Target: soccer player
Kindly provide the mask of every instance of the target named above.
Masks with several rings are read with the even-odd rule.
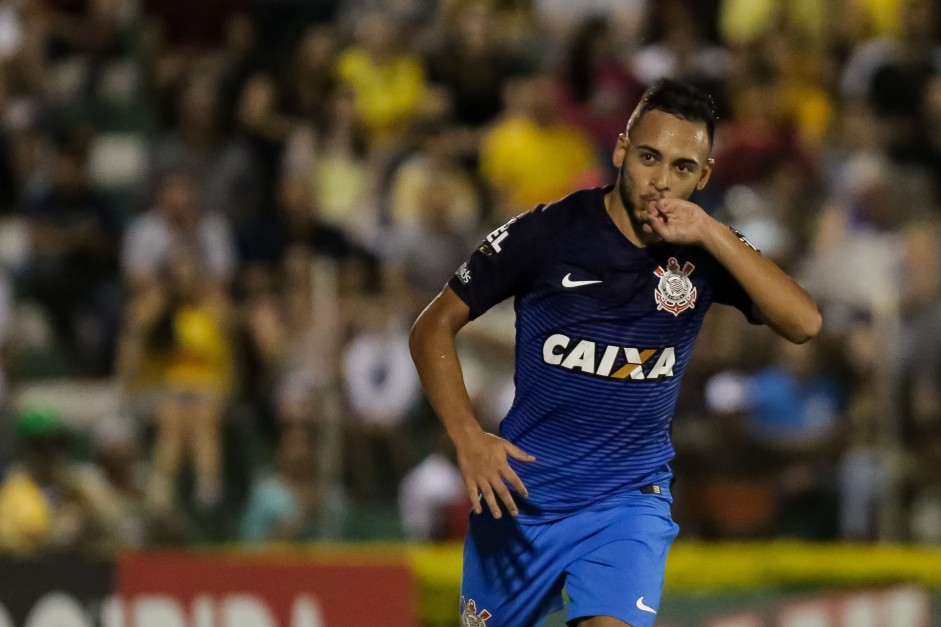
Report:
[[[537,626],[548,613],[561,607],[563,585],[570,596],[569,623],[581,627],[652,626],[661,596],[666,554],[679,529],[671,517],[670,425],[680,383],[708,306],[714,303],[730,305],[797,344],[816,336],[822,323],[815,302],[798,284],[735,232],[686,199],[709,181],[715,114],[710,96],[682,83],[663,79],[645,93],[618,139],[612,156],[620,174],[612,187],[583,190],[521,215],[492,232],[418,318],[411,334],[411,352],[428,396],[455,445],[462,475],[474,507],[465,544],[460,624],[491,627]],[[496,436],[484,431],[473,415],[455,348],[455,335],[468,322],[512,295],[516,311],[516,397]]]

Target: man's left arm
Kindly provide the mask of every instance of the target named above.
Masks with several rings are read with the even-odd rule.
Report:
[[[652,204],[649,209],[650,225],[666,241],[679,244],[693,244],[701,246],[723,265],[749,296],[753,304],[753,313],[758,320],[765,323],[780,335],[794,343],[803,343],[818,334],[822,324],[822,318],[811,295],[772,261],[759,253],[728,227],[710,216],[694,203],[677,199],[664,199]]]

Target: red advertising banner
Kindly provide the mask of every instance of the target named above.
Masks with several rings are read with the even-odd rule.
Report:
[[[367,625],[382,625],[386,627],[416,627],[416,593],[410,569],[406,563],[325,561],[320,559],[274,558],[270,556],[234,556],[161,553],[124,555],[116,561],[115,590],[122,604],[109,621],[127,627],[363,627]]]

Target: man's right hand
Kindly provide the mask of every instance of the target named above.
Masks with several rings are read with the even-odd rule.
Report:
[[[505,439],[482,431],[455,443],[458,462],[475,513],[479,514],[483,511],[482,500],[486,502],[494,517],[499,519],[502,515],[497,499],[498,497],[513,517],[518,514],[518,509],[508,488],[507,483],[523,498],[527,497],[528,493],[523,483],[508,462],[508,457],[523,462],[534,462],[536,459]]]

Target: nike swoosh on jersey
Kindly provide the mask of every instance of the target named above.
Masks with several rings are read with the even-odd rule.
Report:
[[[592,284],[601,283],[603,280],[571,280],[571,273],[568,273],[562,280],[562,285],[567,288],[578,287]]]
[[[646,612],[657,614],[657,611],[644,603],[644,596],[642,596],[637,599],[636,603],[636,607],[640,610]]]

